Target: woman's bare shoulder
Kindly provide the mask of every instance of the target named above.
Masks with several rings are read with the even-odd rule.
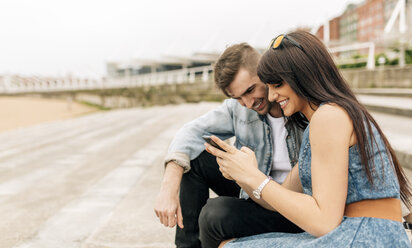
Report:
[[[334,103],[328,103],[320,106],[318,108],[315,112],[312,117],[311,124],[313,121],[317,122],[321,121],[322,122],[330,122],[349,121],[351,124],[351,119],[349,115],[346,110],[342,107]]]
[[[327,103],[329,104],[324,104],[319,107],[314,113],[310,122],[310,126],[311,132],[316,132],[325,134],[332,132],[338,132],[350,134],[353,130],[353,124],[351,119],[349,115],[345,109],[338,105],[333,103]]]

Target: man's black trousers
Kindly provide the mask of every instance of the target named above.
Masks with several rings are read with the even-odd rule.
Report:
[[[217,247],[221,241],[231,238],[235,238],[270,232],[282,232],[295,233],[302,232],[302,230],[278,213],[271,211],[265,209],[251,200],[239,199],[240,187],[232,181],[225,179],[219,170],[219,167],[214,156],[205,151],[195,159],[191,161],[191,170],[183,175],[180,191],[180,200],[183,218],[184,229],[177,227],[176,232],[175,243],[178,248],[199,247],[207,248],[212,247]],[[219,197],[209,199],[209,188],[213,190]]]

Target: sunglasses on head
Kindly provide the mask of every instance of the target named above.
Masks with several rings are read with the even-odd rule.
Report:
[[[286,34],[282,34],[276,37],[277,38],[272,39],[268,48],[269,49],[271,48],[275,50],[276,49],[278,49],[281,45],[282,43],[285,39],[289,41],[290,43],[299,48],[303,51],[303,47],[296,41],[292,38],[286,35]]]

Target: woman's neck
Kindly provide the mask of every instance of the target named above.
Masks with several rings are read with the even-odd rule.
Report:
[[[300,112],[306,117],[306,119],[310,122],[313,115],[316,110],[317,110],[318,106],[315,105],[315,104],[308,102],[307,101],[307,105],[306,103],[304,107]]]

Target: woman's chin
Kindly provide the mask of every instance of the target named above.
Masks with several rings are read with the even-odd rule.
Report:
[[[287,111],[284,110],[283,113],[286,117],[289,117],[296,113],[296,111],[289,111],[285,110]]]

